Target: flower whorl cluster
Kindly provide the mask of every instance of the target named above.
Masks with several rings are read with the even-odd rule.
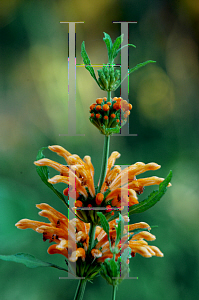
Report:
[[[155,246],[148,245],[147,241],[152,241],[157,238],[149,232],[151,228],[147,223],[143,222],[123,226],[121,242],[118,244],[117,229],[117,225],[118,219],[109,222],[109,230],[108,234],[99,226],[96,227],[95,236],[96,242],[93,248],[89,249],[89,234],[90,224],[77,219],[68,220],[66,216],[59,212],[49,205],[45,203],[42,203],[35,206],[40,209],[39,215],[48,219],[50,223],[41,222],[28,219],[23,219],[17,222],[15,226],[20,229],[31,229],[39,233],[43,234],[43,241],[49,240],[50,243],[54,243],[48,249],[48,254],[59,254],[63,255],[71,262],[77,262],[77,275],[87,277],[88,279],[92,279],[94,270],[98,272],[100,269],[100,263],[113,258],[112,248],[116,246],[116,261],[119,259],[121,254],[128,248],[130,257],[134,257],[136,252],[145,257],[151,257],[153,256],[162,257],[163,253]],[[134,233],[127,244],[129,232]],[[124,215],[124,221],[128,222],[129,218]],[[140,232],[136,233],[139,228]]]
[[[90,114],[91,112],[90,119],[91,123],[97,127],[103,135],[110,135],[113,133],[119,133],[120,131],[121,126],[125,125],[127,119],[130,114],[130,110],[132,109],[132,105],[130,104],[125,100],[124,100],[120,97],[114,97],[114,98],[109,100],[108,101],[106,97],[102,98],[98,98],[95,103],[93,103],[90,107]]]
[[[45,158],[40,159],[34,162],[35,166],[42,167],[46,166],[51,167],[60,172],[60,174],[48,179],[48,182],[53,185],[61,182],[67,184],[67,186],[62,193],[66,196],[69,196],[75,200],[74,205],[77,209],[77,214],[84,222],[88,223],[93,222],[96,226],[100,223],[96,210],[82,210],[83,207],[104,207],[108,208],[104,212],[107,218],[114,214],[114,210],[122,210],[124,205],[131,207],[132,206],[139,203],[137,195],[141,194],[143,191],[145,186],[158,185],[165,180],[155,176],[137,179],[136,176],[147,171],[159,169],[161,166],[153,162],[146,164],[142,162],[138,162],[121,171],[121,167],[115,164],[116,159],[120,157],[120,153],[116,151],[112,152],[108,160],[106,169],[105,178],[100,189],[98,190],[99,186],[95,187],[94,182],[94,168],[90,156],[86,156],[82,159],[77,155],[71,153],[59,145],[55,145],[47,147],[52,151],[63,157],[68,165],[63,165],[49,159]]]

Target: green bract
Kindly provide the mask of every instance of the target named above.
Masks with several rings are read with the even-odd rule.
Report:
[[[130,249],[128,248],[126,248],[122,254],[118,259],[116,262],[113,257],[112,259],[108,258],[107,258],[101,266],[101,268],[100,275],[111,285],[116,286],[121,283],[121,282],[129,273],[130,269],[127,263],[126,262],[130,254]]]

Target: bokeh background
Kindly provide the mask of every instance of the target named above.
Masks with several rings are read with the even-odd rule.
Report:
[[[96,183],[99,177],[103,143],[103,137],[89,122],[89,106],[99,97],[105,96],[84,68],[77,68],[77,96],[76,100],[77,114],[77,133],[86,135],[77,137],[58,136],[67,132],[68,25],[58,23],[62,21],[84,21],[85,23],[76,25],[77,63],[81,64],[80,47],[83,40],[86,44],[86,49],[93,64],[107,63],[107,53],[103,39],[103,32],[110,34],[113,40],[120,35],[120,25],[111,21],[138,21],[138,23],[129,25],[129,41],[138,47],[129,49],[129,61],[130,67],[148,59],[157,60],[156,64],[146,66],[130,76],[129,85],[129,100],[133,107],[130,118],[130,133],[137,133],[138,137],[112,137],[110,151],[118,150],[122,156],[116,163],[128,165],[140,161],[147,163],[155,161],[163,167],[159,170],[148,174],[165,177],[171,168],[173,172],[172,186],[157,205],[145,213],[136,215],[131,218],[132,222],[144,221],[152,225],[159,225],[153,231],[157,238],[153,244],[159,247],[164,254],[164,258],[144,258],[138,255],[132,259],[130,276],[136,276],[139,280],[124,280],[117,294],[117,299],[152,300],[189,300],[198,298],[198,230],[199,222],[198,181],[198,117],[199,113],[198,96],[199,1],[190,0],[139,0],[63,1],[45,1],[1,0],[0,5],[0,91],[1,95],[0,116],[0,168],[1,172],[0,185],[0,227],[1,239],[0,254],[30,253],[43,260],[64,266],[64,258],[57,255],[51,256],[46,253],[49,244],[43,243],[40,235],[30,230],[20,231],[13,225],[23,217],[42,221],[34,204],[46,202],[62,212],[66,212],[63,205],[40,180],[33,164],[39,149],[44,146],[59,144],[82,158],[89,154],[95,167]],[[1,299],[10,300],[41,300],[72,299],[77,285],[76,280],[59,280],[59,276],[66,276],[61,271],[53,269],[28,269],[24,265],[0,261],[0,281]],[[96,278],[93,284],[88,284],[84,299],[110,299],[112,290],[102,278]],[[64,162],[50,151],[45,155],[60,162]],[[152,191],[146,188],[145,197]],[[121,95],[119,89],[114,96]]]

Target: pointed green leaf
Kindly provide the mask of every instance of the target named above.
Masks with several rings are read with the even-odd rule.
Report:
[[[23,253],[18,253],[14,255],[0,255],[0,259],[6,261],[13,261],[11,262],[21,263],[25,265],[30,268],[43,267],[51,267],[55,268],[68,272],[68,270],[64,268],[58,266],[47,262],[44,262],[36,258],[32,255]]]
[[[110,274],[109,274],[107,269],[106,260],[105,261],[102,265],[101,263],[101,268],[100,275],[110,284],[112,284],[112,279],[110,278]]]
[[[127,46],[131,46],[135,48],[136,48],[136,46],[132,44],[128,44],[123,46],[117,50],[117,54],[116,57],[121,50],[122,49]]]
[[[172,176],[172,171],[170,171],[170,172],[163,182],[159,185],[159,189],[158,191],[154,191],[144,200],[139,203],[134,205],[129,208],[129,215],[137,213],[141,213],[147,210],[156,204],[161,198],[165,193],[168,185],[171,180]]]
[[[85,42],[83,41],[81,45],[81,55],[83,59],[84,65],[85,63],[85,68],[89,71],[91,75],[95,80],[100,88],[101,88],[99,83],[96,77],[93,67],[92,68],[91,63],[85,48]]]
[[[172,176],[172,171],[170,171],[170,172],[163,182],[159,185],[159,190],[154,191],[144,200],[139,203],[129,207],[129,215],[143,212],[147,210],[156,204],[162,197],[166,192],[167,188],[167,186],[171,180]],[[115,214],[109,218],[108,217],[108,222],[109,222],[119,217],[119,212],[115,210]],[[122,213],[123,215],[123,212]]]
[[[150,63],[155,63],[156,61],[149,60],[147,61],[146,61],[142,63],[137,64],[135,67],[131,68],[127,74],[125,74],[124,78],[122,80],[115,88],[115,90],[119,87],[124,80],[132,73],[144,66]]]
[[[99,215],[101,225],[103,229],[107,234],[109,241],[110,246],[111,248],[111,243],[109,233],[109,227],[108,220],[107,222],[105,215],[104,217],[103,213],[99,212],[97,212],[98,217]]]
[[[156,61],[155,61],[150,60],[146,61],[142,63],[137,64],[137,65],[129,70],[129,74],[130,74],[142,67],[143,67],[148,64],[151,63],[156,63]]]
[[[112,60],[114,60],[118,53],[118,50],[123,41],[123,38],[124,34],[120,35],[122,36],[117,37],[112,47]]]
[[[103,39],[106,44],[107,49],[108,53],[108,60],[110,63],[112,51],[112,45],[113,47],[112,42],[112,41],[110,37],[107,33],[104,32],[104,37]]]
[[[118,52],[122,50],[120,49],[122,49],[127,46],[131,46],[135,48],[136,48],[136,46],[132,44],[128,44],[126,45],[125,45],[118,49]]]
[[[36,166],[36,169],[38,174],[44,183],[60,198],[69,209],[69,206],[64,197],[52,184],[48,182],[49,176],[49,171],[47,166]],[[43,151],[44,149],[48,149],[48,147],[42,147],[39,151],[37,155],[36,160],[41,160],[39,159],[45,158]]]
[[[110,277],[117,277],[118,275],[118,269],[117,262],[113,259],[112,258],[109,262],[109,266],[111,270],[112,276]]]

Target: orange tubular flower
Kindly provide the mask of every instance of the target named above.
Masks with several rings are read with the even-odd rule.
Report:
[[[128,230],[131,231],[131,235],[136,228],[142,229],[146,229],[150,230],[150,226],[146,223],[142,222],[133,224],[124,226],[124,235],[121,240],[121,244],[117,246],[119,250],[121,247],[121,253],[116,254],[116,260],[127,247],[130,247],[132,256],[135,256],[135,253],[138,253],[143,256],[146,257],[156,256],[163,257],[163,254],[157,247],[148,245],[148,243],[144,240],[151,241],[156,239],[154,235],[147,231],[141,231],[140,233],[136,234],[132,237],[127,244],[128,238]],[[97,236],[98,242],[96,245],[96,249],[101,249],[101,257],[99,251],[98,253],[99,257],[97,258],[98,262],[103,262],[107,258],[112,258],[113,256],[110,250],[109,245],[108,237],[102,228],[96,233],[95,239]],[[111,241],[111,246],[115,245],[116,234],[116,230],[114,229],[114,225],[116,225],[116,220],[109,222],[110,229],[109,233]]]
[[[51,245],[48,249],[48,254],[61,254],[68,258],[70,261],[75,262],[80,256],[84,261],[85,257],[85,254],[88,248],[88,244],[89,240],[88,233],[89,228],[85,223],[78,219],[75,219],[68,221],[67,217],[57,211],[47,204],[45,203],[41,203],[36,207],[43,210],[38,214],[49,219],[50,223],[39,222],[26,219],[23,219],[16,223],[15,226],[20,229],[25,229],[29,228],[34,230],[39,233],[43,233],[43,239],[45,242],[48,238],[50,242],[55,242],[56,244]],[[84,247],[85,248],[78,248],[76,243],[81,241]],[[76,232],[75,229],[75,224],[76,226]]]
[[[149,224],[142,222],[129,225],[124,225],[123,235],[119,244],[115,244],[117,234],[115,227],[118,224],[116,220],[109,222],[109,239],[107,234],[100,226],[96,226],[95,235],[95,239],[97,242],[93,248],[89,249],[89,233],[90,225],[89,223],[85,223],[78,219],[73,219],[69,221],[67,217],[57,211],[46,203],[42,203],[36,206],[40,209],[39,215],[48,218],[50,223],[35,221],[27,219],[23,219],[16,223],[15,226],[20,229],[32,229],[37,232],[43,234],[43,241],[49,240],[50,243],[54,243],[48,248],[47,252],[50,254],[60,254],[66,257],[72,263],[77,262],[78,266],[77,270],[81,269],[82,261],[89,265],[94,267],[93,263],[95,259],[95,265],[100,271],[100,263],[104,262],[106,258],[113,258],[112,248],[117,248],[117,253],[115,257],[116,261],[127,247],[130,247],[132,258],[137,253],[145,257],[158,256],[162,258],[163,254],[157,247],[148,245],[147,241],[154,241],[156,237],[149,232],[143,230],[129,238],[129,232],[132,234],[135,229],[145,229],[150,230]],[[128,217],[124,215],[124,221],[129,221]],[[87,276],[84,272],[83,276]]]
[[[131,206],[139,203],[137,195],[143,192],[145,186],[154,185],[158,185],[165,179],[154,176],[146,178],[141,178],[137,179],[136,176],[147,171],[159,169],[161,166],[155,163],[150,163],[146,164],[142,162],[138,162],[122,170],[119,165],[115,165],[116,159],[120,157],[120,153],[116,151],[112,152],[108,160],[105,179],[102,185],[101,190],[96,193],[96,189],[94,185],[94,168],[91,162],[90,156],[85,156],[83,160],[77,155],[72,154],[60,146],[55,145],[48,148],[52,151],[55,152],[66,160],[67,165],[63,165],[46,158],[41,159],[35,162],[35,165],[40,166],[49,166],[60,172],[60,176],[59,174],[48,180],[51,184],[55,184],[61,182],[65,183],[70,186],[70,196],[80,202],[76,202],[76,207],[86,207],[91,207],[101,206],[103,201],[106,207],[108,205],[122,209],[124,205]],[[78,210],[77,215],[86,222],[92,222],[89,216],[89,211],[85,212]],[[63,192],[65,195],[69,195],[69,188],[65,188]],[[96,213],[94,213],[96,224],[98,224],[97,218],[98,218]],[[128,104],[124,103],[125,107]],[[107,209],[106,212],[110,211]]]
[[[101,189],[101,193],[104,193],[108,188],[112,191],[106,196],[105,201],[106,203],[112,199],[111,204],[112,206],[121,207],[121,199],[123,199],[123,205],[128,205],[125,200],[128,196],[129,206],[139,203],[137,199],[136,193],[139,194],[143,192],[145,186],[154,185],[159,185],[165,178],[160,178],[155,176],[142,179],[136,179],[136,175],[143,173],[150,170],[158,170],[161,166],[155,163],[151,163],[145,164],[141,162],[138,162],[128,167],[121,171],[121,169],[119,166],[115,166],[111,171],[111,169],[114,165],[116,157],[117,159],[121,155],[117,152],[113,152],[109,158],[107,168],[105,180],[103,184]],[[170,182],[168,186],[171,186]]]
[[[91,162],[90,156],[85,156],[84,161],[77,155],[73,155],[69,152],[60,146],[56,145],[53,146],[49,146],[49,149],[54,152],[61,156],[65,159],[67,164],[72,166],[69,175],[69,167],[57,163],[48,159],[44,158],[34,162],[35,165],[40,166],[49,166],[55,169],[60,172],[60,176],[59,174],[48,180],[51,184],[55,184],[61,182],[65,183],[72,186],[72,188],[76,188],[77,192],[87,198],[88,194],[85,188],[86,186],[89,191],[91,196],[94,197],[95,195],[95,190],[93,176],[94,178],[94,168]]]

